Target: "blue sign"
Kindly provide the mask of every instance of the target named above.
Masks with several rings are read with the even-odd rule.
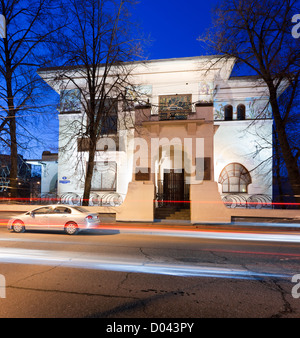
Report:
[[[66,179],[68,178],[64,176],[63,175],[62,180],[59,180],[59,183],[64,184],[70,183],[70,180]]]

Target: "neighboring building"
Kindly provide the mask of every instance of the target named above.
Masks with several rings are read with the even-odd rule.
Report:
[[[216,61],[216,56],[194,57],[136,62],[131,78],[142,94],[147,105],[137,104],[134,110],[128,112],[135,122],[129,129],[121,126],[110,136],[114,146],[110,147],[109,142],[99,143],[89,205],[116,206],[123,204],[123,219],[149,220],[153,219],[153,203],[144,210],[143,204],[137,199],[144,198],[154,201],[156,210],[166,205],[191,206],[191,219],[197,219],[201,212],[198,202],[208,200],[217,202],[222,199],[230,206],[249,206],[253,202],[260,202],[264,207],[272,201],[272,123],[266,88],[257,77],[230,77],[235,61]],[[80,92],[74,85],[53,81],[59,68],[39,69],[39,75],[61,95],[62,101],[59,117],[59,145],[57,194],[65,201],[71,203],[80,203],[83,192],[87,153],[82,140],[71,143],[65,136],[71,124],[82,119],[83,115],[80,105]],[[115,117],[120,119],[120,110],[116,111]],[[72,71],[74,77],[78,75],[75,67]],[[84,79],[79,78],[78,82],[84,84]]]
[[[29,200],[33,186],[39,186],[40,181],[40,177],[32,177],[32,169],[30,165],[25,160],[22,155],[18,155],[18,159],[17,163],[18,167],[18,174],[17,179],[18,183],[17,188],[17,197],[24,201],[28,199]],[[11,196],[10,173],[10,155],[0,154],[0,197],[7,198],[9,199]]]
[[[40,167],[41,176],[40,179],[40,187],[39,191],[33,189],[31,196],[33,198],[41,198],[43,202],[43,200],[56,200],[57,196],[57,182],[58,160],[58,153],[52,153],[49,151],[43,151],[41,159],[37,160],[32,159],[25,161],[32,166],[36,166]]]

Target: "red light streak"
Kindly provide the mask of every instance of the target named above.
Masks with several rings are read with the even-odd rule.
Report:
[[[60,198],[20,198],[0,197],[0,203],[9,202],[22,202],[29,205],[33,202],[39,202],[42,204],[46,203],[51,204],[60,203],[67,204],[62,202]],[[174,200],[153,200],[153,202],[162,203],[172,203],[191,204],[195,203],[206,204],[236,204],[236,202],[228,201],[225,202],[221,201],[198,201],[192,200],[194,201]],[[253,205],[253,206],[257,205],[274,206],[299,206],[300,208],[300,203],[296,203],[292,202],[291,203],[277,202],[269,202],[271,203],[263,202],[245,202],[245,206],[249,205]],[[71,200],[75,202],[82,202],[87,200],[79,198],[72,198]],[[34,203],[33,206],[37,204],[38,203]]]
[[[236,204],[236,202],[232,202],[228,201],[225,202],[221,201],[194,201],[196,200],[190,201],[184,201],[178,200],[180,201],[170,200],[154,200],[154,202],[163,203],[188,203],[193,204],[191,203],[208,204]],[[264,205],[268,206],[275,205],[289,206],[287,205],[294,206],[300,206],[300,203],[290,203],[272,202],[268,203],[264,202],[245,202],[245,205]]]

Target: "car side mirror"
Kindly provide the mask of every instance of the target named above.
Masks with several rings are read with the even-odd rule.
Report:
[[[35,216],[35,213],[34,212],[30,212],[30,216],[33,217]]]

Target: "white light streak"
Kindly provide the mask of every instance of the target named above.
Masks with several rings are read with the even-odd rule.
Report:
[[[119,232],[124,234],[127,233],[131,233],[150,235],[170,236],[181,237],[187,237],[207,239],[233,240],[254,241],[281,242],[285,242],[300,243],[300,229],[298,233],[290,234],[284,233],[281,234],[277,233],[254,233],[222,231],[213,231],[191,230],[177,230],[153,229],[147,228],[143,229],[141,228],[137,229],[131,228],[118,228]],[[113,230],[112,226],[110,229]],[[114,229],[117,230],[117,228]]]
[[[155,274],[188,277],[216,277],[223,278],[246,279],[285,278],[290,279],[290,275],[285,274],[256,272],[243,269],[218,267],[214,266],[210,267],[208,266],[177,264],[167,263],[148,263],[141,260],[125,259],[120,260],[120,258],[108,259],[98,255],[90,255],[86,253],[40,250],[19,249],[11,248],[0,248],[0,263],[30,264],[41,265],[52,265],[61,267],[80,268],[113,271],[139,273]]]

